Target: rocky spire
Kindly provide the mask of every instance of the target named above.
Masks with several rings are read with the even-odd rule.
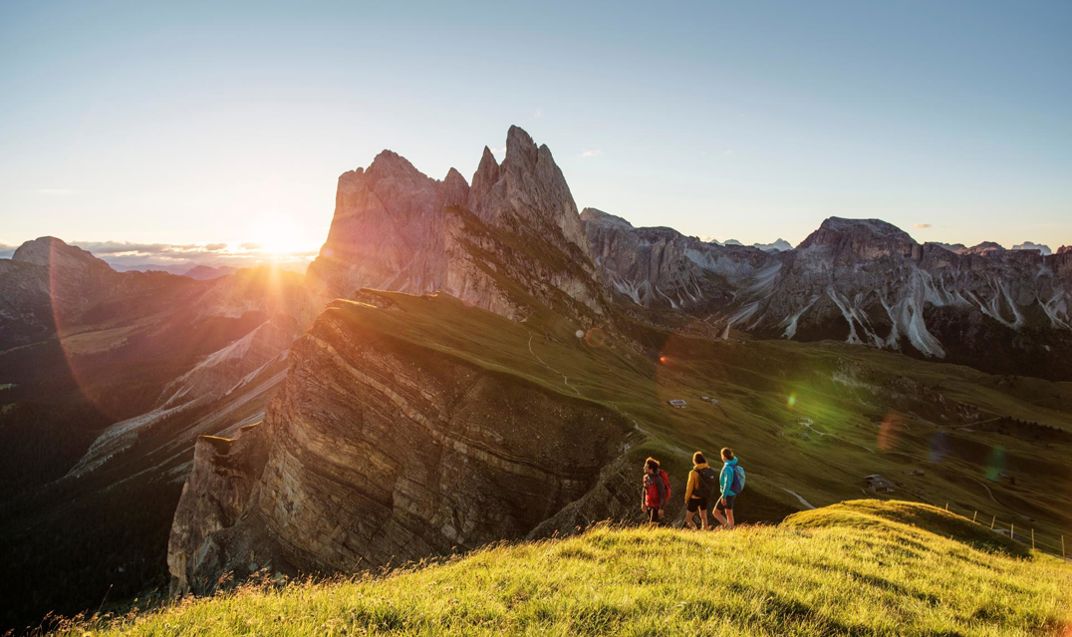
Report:
[[[497,180],[488,188],[484,177],[492,174],[488,160],[494,160],[487,148],[474,180],[469,202],[471,210],[487,222],[497,224],[507,217],[513,217],[511,225],[526,226],[543,236],[559,231],[567,242],[586,254],[587,245],[576,205],[562,172],[556,164],[549,148],[545,144],[537,147],[529,134],[519,127],[511,126],[507,134],[505,159],[497,171]]]
[[[467,204],[470,188],[464,177],[455,168],[451,167],[443,181],[440,187],[443,206],[464,206]]]
[[[477,169],[473,176],[472,183],[469,193],[468,204],[469,209],[480,215],[479,209],[480,203],[486,200],[491,189],[499,179],[500,173],[500,167],[489,147],[485,146]]]

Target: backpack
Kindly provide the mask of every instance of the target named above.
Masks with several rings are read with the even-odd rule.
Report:
[[[694,498],[698,498],[710,499],[718,490],[718,475],[710,466],[702,469],[696,470],[699,480],[698,488],[692,494]]]
[[[746,474],[744,468],[739,464],[737,464],[734,471],[734,476],[730,488],[735,494],[739,494],[744,490],[746,481]]]
[[[666,502],[669,502],[671,498],[671,488],[670,479],[668,474],[665,469],[660,469],[659,475],[662,480],[665,487],[666,495]]]

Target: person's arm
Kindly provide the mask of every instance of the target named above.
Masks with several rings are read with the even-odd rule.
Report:
[[[646,474],[642,479],[642,486],[641,507],[641,511],[646,510],[647,506],[646,507],[647,496],[646,498],[647,484],[648,477]]]
[[[697,484],[698,479],[698,475],[694,469],[689,474],[684,496],[684,499],[687,504],[690,499]]]
[[[730,471],[728,471],[728,465],[724,465],[720,473],[720,496],[724,497],[729,489],[731,482],[731,478]]]

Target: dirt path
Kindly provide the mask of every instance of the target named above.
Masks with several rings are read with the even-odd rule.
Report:
[[[797,493],[789,489],[782,487],[782,490],[788,493],[793,496],[807,509],[814,509],[817,508]]]
[[[532,346],[532,342],[534,334],[530,333],[528,344],[528,348],[531,355],[543,366],[552,372],[561,376],[563,380],[563,384],[580,397],[583,397],[580,391],[570,383],[568,376],[548,364],[540,357],[535,352]]]
[[[991,501],[995,503],[1000,505],[1002,503],[998,502],[989,486],[984,482],[977,479],[974,479],[977,483],[985,489]]]

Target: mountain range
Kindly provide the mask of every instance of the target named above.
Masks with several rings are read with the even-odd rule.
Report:
[[[813,498],[858,493],[856,467],[893,472],[905,460],[889,454],[934,451],[958,460],[934,472],[945,490],[972,502],[985,496],[972,480],[983,442],[1003,445],[1003,467],[986,489],[1046,524],[1064,524],[1069,516],[1057,497],[1034,490],[1041,478],[1021,459],[1068,452],[1072,426],[1066,407],[1072,375],[1072,250],[1005,250],[993,243],[969,248],[923,243],[883,220],[828,218],[796,248],[701,241],[668,228],[637,228],[614,214],[577,206],[549,148],[512,126],[501,165],[487,147],[470,181],[452,168],[441,181],[425,175],[399,154],[384,150],[367,166],[340,175],[330,232],[305,276],[270,268],[212,273],[117,272],[93,255],[49,236],[28,242],[0,265],[0,441],[9,456],[0,479],[5,598],[17,600],[2,620],[12,626],[53,609],[70,612],[98,605],[106,582],[118,599],[169,586],[173,592],[211,592],[227,574],[352,572],[473,548],[495,540],[565,533],[599,519],[628,517],[635,505],[631,470],[644,453],[679,454],[730,437],[750,453],[760,478],[752,492],[753,519],[779,519]],[[844,485],[811,467],[817,444],[848,466]],[[706,410],[664,410],[666,400],[686,396]],[[926,482],[908,475],[902,489],[925,494]],[[794,412],[796,395],[814,397],[816,407]],[[897,443],[884,449],[882,427],[897,429]],[[1066,467],[1036,463],[1067,479]],[[27,586],[12,573],[34,573]],[[951,425],[980,428],[970,436]]]

